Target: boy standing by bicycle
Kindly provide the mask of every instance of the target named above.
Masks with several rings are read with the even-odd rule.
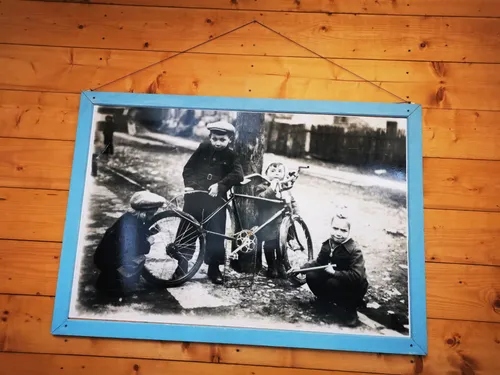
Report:
[[[200,222],[211,214],[223,204],[221,197],[225,197],[228,190],[242,181],[244,177],[243,170],[237,155],[229,146],[235,134],[235,129],[233,125],[225,121],[219,121],[206,126],[210,132],[208,141],[201,143],[191,156],[184,167],[183,174],[185,192],[196,190],[208,191],[208,193],[193,193],[185,195],[183,210],[191,215]],[[214,284],[221,284],[223,280],[219,266],[225,263],[225,253],[224,238],[207,233],[206,248],[204,261],[208,266],[208,277]],[[226,210],[222,209],[206,223],[206,230],[214,232],[224,234],[226,227]],[[194,253],[194,247],[189,258],[179,262],[173,278],[177,278],[187,273],[187,262]]]

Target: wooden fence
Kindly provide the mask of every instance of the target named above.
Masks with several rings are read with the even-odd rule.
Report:
[[[266,152],[296,158],[308,155],[315,158],[337,163],[360,166],[375,165],[383,165],[398,168],[406,168],[406,136],[402,131],[389,133],[384,129],[367,129],[347,130],[343,127],[335,126],[314,126],[308,131],[304,125],[294,125],[272,122],[266,125],[267,137],[267,147]]]
[[[284,123],[269,122],[271,123],[266,123],[266,129],[267,139],[266,152],[275,153],[273,154],[283,155],[294,158],[304,157],[306,153],[306,140],[308,131],[306,130],[304,125],[291,125]]]

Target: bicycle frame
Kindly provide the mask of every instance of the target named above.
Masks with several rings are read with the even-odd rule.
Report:
[[[245,198],[247,199],[264,201],[281,204],[285,204],[285,200],[271,199],[248,195],[243,194],[231,193],[230,197],[226,200],[223,199],[225,203],[220,206],[206,218],[199,223],[194,221],[190,218],[183,215],[183,211],[177,208],[173,208],[179,215],[192,224],[203,229],[204,232],[224,238],[228,240],[235,240],[235,238],[222,233],[215,232],[204,229],[205,224],[209,222],[214,216],[222,210],[226,208],[230,203],[236,200],[236,198]],[[251,230],[254,235],[255,234],[274,220],[283,214],[287,210],[286,206],[285,206],[274,214],[274,215],[265,222],[256,228]],[[208,193],[205,191],[201,190],[189,191],[190,194],[197,193]],[[240,215],[239,214],[236,205],[234,208],[236,214]]]
[[[251,229],[252,234],[255,234],[270,223],[287,211],[286,201],[279,199],[272,199],[242,194],[238,194],[231,191],[228,199],[220,198],[225,202],[200,223],[194,221],[183,215],[183,211],[174,207],[173,210],[177,212],[183,218],[199,228],[205,233],[208,233],[229,240],[234,241],[235,237],[228,236],[224,233],[218,233],[204,229],[204,225],[208,222],[223,209],[224,209],[237,198],[243,199],[243,198],[247,199],[265,201],[284,205],[284,207],[278,211],[264,223]],[[297,179],[301,169],[308,169],[308,166],[300,166],[295,174],[281,183],[288,183]],[[189,192],[189,194],[198,193],[203,193],[207,194],[207,191],[201,190],[193,190]],[[259,176],[269,182],[265,177],[258,174],[253,174],[245,177],[249,178]],[[241,245],[230,254],[232,255],[239,251],[244,245]],[[239,216],[238,210],[235,204],[234,209],[235,215]]]

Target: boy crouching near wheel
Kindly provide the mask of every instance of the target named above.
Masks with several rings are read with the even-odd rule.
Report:
[[[282,218],[278,217],[260,230],[257,235],[259,239],[259,244],[263,249],[268,267],[265,275],[269,278],[286,278],[287,276],[279,243],[279,230]],[[294,198],[289,191],[285,191],[281,183],[288,175],[286,166],[282,163],[278,162],[274,162],[269,164],[265,171],[265,176],[270,182],[265,181],[256,187],[256,195],[261,198],[278,199],[284,199],[292,211],[292,215],[298,215],[298,207]],[[259,213],[259,222],[261,225],[268,220],[283,207],[277,203],[262,201],[258,201]]]
[[[357,308],[362,306],[364,297],[368,288],[363,254],[355,242],[350,236],[351,224],[347,218],[342,215],[337,215],[332,218],[331,225],[331,236],[323,243],[317,259],[303,265],[301,269],[318,266],[327,266],[326,268],[312,271],[306,271],[306,280],[309,287],[318,300],[335,303],[341,310],[345,325],[352,327],[359,323],[357,312]]]
[[[124,214],[107,230],[97,247],[93,257],[94,263],[100,272],[96,284],[96,289],[102,293],[112,296],[124,296],[134,292],[140,279],[141,272],[145,262],[145,254],[149,253],[151,244],[148,239],[149,237],[148,222],[165,202],[164,198],[156,194],[146,191],[141,191],[133,194],[130,200],[131,211]]]

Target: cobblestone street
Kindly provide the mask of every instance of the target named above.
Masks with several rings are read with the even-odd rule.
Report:
[[[204,265],[196,277],[180,287],[164,290],[153,290],[144,282],[136,295],[120,300],[103,300],[96,294],[93,285],[98,274],[92,263],[93,251],[106,229],[127,210],[128,201],[133,192],[146,188],[168,198],[180,193],[183,187],[181,173],[183,166],[190,155],[190,151],[158,144],[146,144],[118,138],[115,143],[115,154],[111,156],[99,156],[97,177],[88,177],[93,190],[88,224],[90,229],[86,238],[80,281],[80,308],[91,315],[90,311],[116,313],[122,311],[143,311],[155,314],[173,313],[188,316],[211,316],[252,318],[257,320],[270,315],[275,321],[293,324],[295,328],[310,329],[319,326],[332,332],[342,331],[387,334],[406,333],[408,303],[407,299],[405,207],[400,193],[381,188],[352,186],[305,175],[300,177],[292,191],[299,205],[301,215],[309,225],[316,255],[320,245],[329,235],[329,220],[317,219],[330,217],[337,208],[347,206],[352,217],[361,218],[351,233],[360,245],[365,257],[370,286],[367,297],[369,304],[360,315],[362,325],[354,329],[343,328],[337,320],[335,312],[326,313],[323,307],[313,301],[313,295],[307,286],[295,287],[287,280],[269,280],[261,274],[256,275],[252,289],[244,286],[246,280],[231,283],[231,287],[215,286],[205,278],[206,270]],[[195,300],[188,296],[202,295],[207,297]],[[233,271],[231,275],[233,281],[238,275]],[[265,159],[269,160],[274,156],[266,154]]]

